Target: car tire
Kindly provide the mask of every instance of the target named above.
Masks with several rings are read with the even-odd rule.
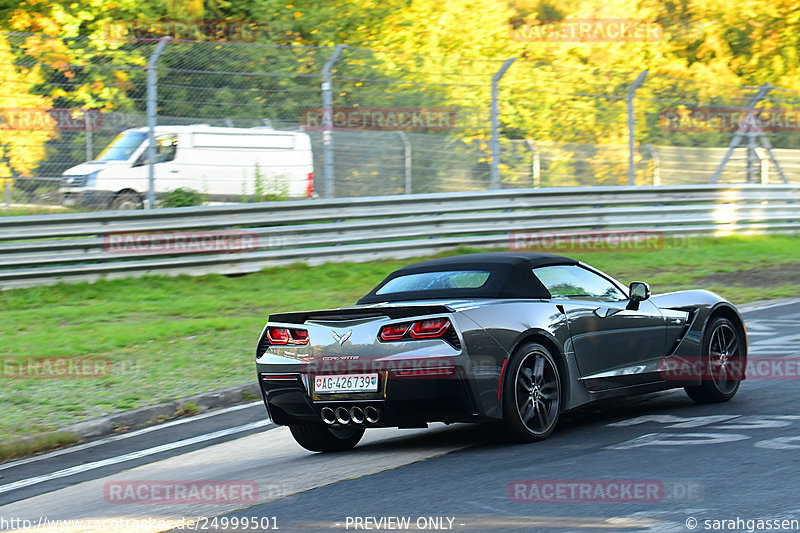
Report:
[[[718,317],[710,321],[704,335],[702,353],[703,369],[702,384],[695,386],[686,386],[685,390],[688,396],[694,401],[702,404],[726,402],[733,398],[738,390],[740,383],[740,379],[724,379],[723,377],[740,377],[745,359],[742,355],[744,343],[738,329],[728,318]]]
[[[133,192],[122,192],[114,198],[111,204],[112,209],[119,210],[134,210],[143,209],[143,202],[140,194]]]
[[[300,446],[310,451],[321,452],[327,452],[342,451],[350,449],[357,445],[365,431],[365,427],[353,426],[342,426],[338,427],[325,425],[321,423],[309,423],[311,424],[294,425],[290,426],[290,430],[294,438]]]
[[[503,423],[507,436],[512,440],[518,442],[533,442],[545,439],[553,432],[558,421],[561,405],[561,377],[555,358],[547,348],[537,343],[526,343],[518,348],[509,360],[505,373],[503,388]]]

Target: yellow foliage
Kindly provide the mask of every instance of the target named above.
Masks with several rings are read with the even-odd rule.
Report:
[[[9,43],[4,35],[0,33],[0,79],[4,80],[0,86],[0,127],[3,131],[0,141],[0,176],[6,177],[14,175],[30,176],[38,163],[45,155],[45,143],[56,135],[53,120],[46,112],[53,105],[48,98],[31,94],[31,90],[34,85],[41,82],[41,75],[37,68],[25,69],[16,67]]]

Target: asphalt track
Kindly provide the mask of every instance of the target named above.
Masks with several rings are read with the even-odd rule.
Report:
[[[0,530],[71,532],[96,531],[164,531],[193,520],[190,530],[221,531],[485,531],[631,531],[679,532],[700,531],[800,531],[800,375],[794,366],[775,365],[758,379],[747,379],[731,403],[701,406],[695,404],[680,390],[594,405],[565,416],[550,440],[530,445],[505,445],[480,426],[435,424],[426,430],[371,430],[355,450],[334,454],[312,454],[297,447],[286,429],[265,421],[263,406],[256,402],[105,439],[11,463],[0,464]],[[753,308],[745,312],[751,358],[796,358],[800,353],[800,300]],[[134,483],[201,485],[208,482],[255,488],[254,497],[231,501],[230,494],[217,492],[211,503],[167,503],[155,496],[123,504],[115,500],[109,489]]]

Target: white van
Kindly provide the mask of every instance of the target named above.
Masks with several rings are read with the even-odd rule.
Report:
[[[309,134],[298,131],[280,131],[265,127],[249,128],[212,127],[208,125],[170,126],[155,127],[154,191],[158,198],[178,188],[188,188],[205,195],[210,200],[238,202],[244,197],[258,197],[268,195],[291,198],[309,198],[313,192],[313,163]],[[148,196],[148,128],[137,128],[124,131],[94,160],[72,167],[64,172],[60,190],[65,205],[89,205],[119,209],[141,209]]]

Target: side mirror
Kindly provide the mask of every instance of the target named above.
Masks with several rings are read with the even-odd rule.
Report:
[[[635,281],[630,283],[629,289],[630,299],[628,309],[637,310],[639,307],[639,303],[648,299],[649,299],[651,294],[649,285],[644,282]]]

